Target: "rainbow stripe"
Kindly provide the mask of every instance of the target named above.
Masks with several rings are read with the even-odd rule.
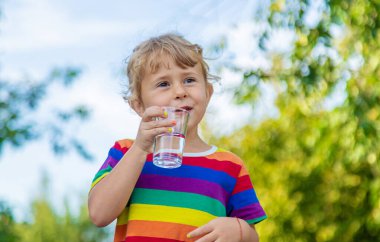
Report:
[[[219,149],[214,152],[205,156],[184,156],[182,166],[175,169],[162,169],[152,164],[152,154],[147,156],[147,160],[126,208],[120,215],[117,221],[114,241],[155,241],[159,242],[192,241],[186,238],[186,234],[198,227],[203,225],[217,217],[238,217],[246,220],[250,225],[265,219],[266,215],[258,200],[249,176],[240,158],[230,152]],[[95,176],[92,184],[92,188],[111,171],[132,144],[132,140],[122,140],[115,143],[108,153],[108,157]]]

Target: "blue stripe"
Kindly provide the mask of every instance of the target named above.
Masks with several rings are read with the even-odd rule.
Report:
[[[227,208],[228,211],[232,210],[236,210],[241,208],[258,202],[258,199],[254,190],[252,189],[248,190],[246,190],[233,195],[230,199]]]
[[[119,160],[123,157],[124,153],[119,150],[115,148],[111,148],[109,151],[108,155],[112,157],[117,160]]]
[[[166,169],[160,168],[156,166],[151,162],[146,162],[142,171],[142,174],[154,174],[173,177],[189,178],[196,179],[205,180],[210,182],[214,182],[223,187],[223,189],[229,193],[231,193],[236,183],[236,179],[224,172],[215,170],[209,168],[189,166],[187,165],[182,165],[181,167],[173,169]]]

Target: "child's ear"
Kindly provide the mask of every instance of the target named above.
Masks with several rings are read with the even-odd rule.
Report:
[[[209,102],[212,96],[214,91],[213,86],[211,83],[207,83],[206,89],[207,101]]]
[[[131,108],[141,117],[142,117],[143,113],[144,113],[145,109],[141,101],[140,101],[136,99],[131,99],[133,100],[128,100],[128,102]]]

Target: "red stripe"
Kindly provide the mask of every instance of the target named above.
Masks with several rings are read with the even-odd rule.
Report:
[[[153,158],[153,154],[151,153],[150,153],[147,155],[146,162],[152,162]]]
[[[131,140],[129,143],[127,139],[127,141],[123,140],[124,145],[127,145],[125,146],[124,147],[122,143],[121,145],[121,141],[118,141],[115,143],[113,148],[114,148],[120,151],[124,154],[127,152],[133,143]],[[153,159],[153,157],[151,153],[147,155],[147,161],[152,161]]]
[[[116,142],[114,146],[114,148],[120,151],[124,154],[127,152],[130,147],[131,146],[120,146],[122,145],[118,142]]]
[[[237,181],[236,185],[232,193],[232,195],[246,190],[252,189],[252,183],[250,179],[249,175],[245,175],[238,178]]]
[[[209,159],[204,157],[183,157],[183,165],[197,166],[205,168],[209,168],[215,170],[224,172],[228,174],[233,177],[237,177],[240,171],[241,168],[242,167],[232,162],[227,160],[225,161],[213,159]]]

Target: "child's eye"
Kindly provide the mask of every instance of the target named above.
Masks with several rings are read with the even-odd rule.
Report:
[[[183,81],[186,83],[191,83],[195,82],[195,79],[193,78],[187,78]]]
[[[167,82],[161,82],[157,84],[157,87],[165,87],[169,86],[169,83]]]

